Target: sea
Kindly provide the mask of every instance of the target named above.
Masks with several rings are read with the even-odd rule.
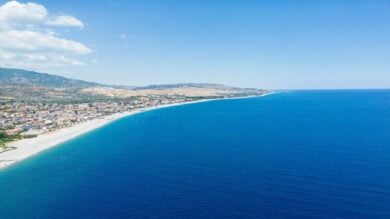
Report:
[[[153,110],[124,118],[71,140],[8,168],[0,171],[0,218],[203,218],[390,218],[390,90],[324,90],[320,91],[298,91],[282,92],[262,97],[212,101]]]

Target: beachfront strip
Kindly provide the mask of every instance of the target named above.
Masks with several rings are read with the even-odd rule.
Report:
[[[7,146],[6,142],[16,140],[36,137],[41,134],[62,128],[68,127],[91,120],[99,118],[103,118],[109,115],[134,111],[139,109],[163,105],[187,102],[200,99],[196,98],[177,96],[149,96],[122,100],[110,100],[79,103],[59,103],[53,102],[49,103],[35,102],[7,101],[0,101],[0,153],[14,149]]]

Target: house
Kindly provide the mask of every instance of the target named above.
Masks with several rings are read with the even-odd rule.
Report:
[[[5,130],[5,132],[6,134],[11,136],[14,135],[21,133],[23,130],[23,128],[17,127],[17,128]]]

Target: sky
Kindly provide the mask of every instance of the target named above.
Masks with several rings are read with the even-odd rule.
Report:
[[[390,0],[295,0],[259,0],[255,1],[247,0],[162,0],[158,1],[146,0],[118,0],[80,1],[58,0],[8,1],[0,0],[0,66],[33,70],[101,83],[140,86],[144,85],[188,82],[219,83],[234,86],[273,89],[337,89],[360,88],[390,88]]]

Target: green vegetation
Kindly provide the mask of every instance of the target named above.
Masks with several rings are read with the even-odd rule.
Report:
[[[6,149],[6,142],[12,141],[12,140],[11,136],[8,135],[4,132],[0,132],[0,151],[2,151]]]
[[[34,138],[38,136],[35,134],[31,134],[29,135],[24,135],[23,138],[25,139],[30,138]]]
[[[29,85],[57,88],[77,88],[84,87],[99,86],[100,84],[92,82],[88,82],[80,80],[70,79],[61,76],[48,74],[44,73],[39,73],[32,71],[18,69],[0,68],[0,81],[5,84],[22,85],[20,84]]]
[[[11,141],[14,140],[21,139],[21,136],[19,134],[14,136],[10,136],[8,135],[4,132],[0,131],[0,153],[11,150],[15,149],[15,147],[10,147],[6,145],[6,143]]]

